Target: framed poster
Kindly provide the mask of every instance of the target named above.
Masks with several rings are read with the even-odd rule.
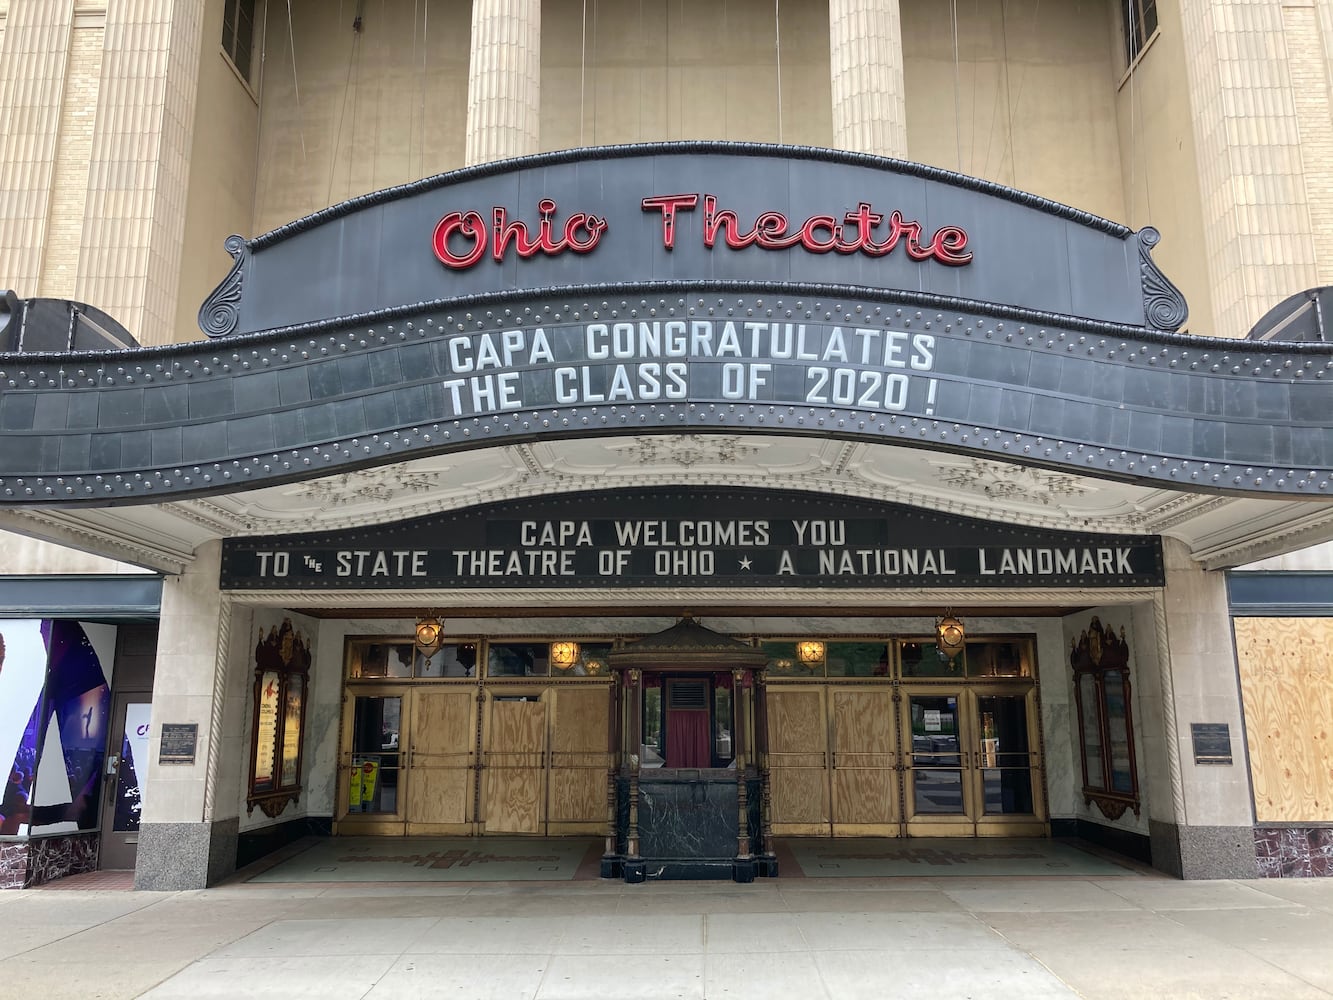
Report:
[[[1104,626],[1095,615],[1087,628],[1072,644],[1070,658],[1075,677],[1075,695],[1083,772],[1083,792],[1086,804],[1095,804],[1107,819],[1118,819],[1131,807],[1137,817],[1141,808],[1134,750],[1129,664],[1130,646],[1122,626],[1118,635],[1111,625]]]
[[[248,813],[258,805],[267,816],[277,817],[289,802],[298,800],[301,789],[302,751],[304,732],[304,715],[312,656],[310,644],[305,635],[294,628],[289,618],[284,618],[280,625],[272,625],[267,632],[260,625],[254,656],[253,714],[251,732],[251,762],[247,804]]]

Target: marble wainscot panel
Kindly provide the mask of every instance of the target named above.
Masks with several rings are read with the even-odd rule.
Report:
[[[1318,827],[1261,827],[1255,829],[1256,861],[1260,876],[1274,878],[1333,877],[1333,827],[1322,826]]]
[[[0,890],[24,888],[27,879],[29,848],[27,840],[0,842]]]
[[[96,832],[34,838],[29,841],[29,886],[39,885],[72,875],[96,871],[98,867],[100,838]]]

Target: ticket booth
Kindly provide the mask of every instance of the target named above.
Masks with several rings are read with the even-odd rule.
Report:
[[[610,746],[618,761],[615,789],[615,808],[601,874],[637,883],[649,878],[731,878],[740,883],[778,874],[770,823],[763,671],[767,659],[760,649],[704,627],[687,615],[673,627],[610,652],[609,660],[616,682]]]

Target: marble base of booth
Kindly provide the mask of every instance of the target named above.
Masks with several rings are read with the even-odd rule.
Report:
[[[0,844],[0,889],[30,888],[73,875],[96,871],[98,866],[100,837],[96,832],[33,838]]]
[[[1333,877],[1333,826],[1295,826],[1291,827],[1256,827],[1254,831],[1255,851],[1260,876],[1267,878]]]

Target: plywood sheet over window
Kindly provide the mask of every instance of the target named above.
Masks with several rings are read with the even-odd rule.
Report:
[[[1261,822],[1304,822],[1333,821],[1333,619],[1297,618],[1236,618],[1234,624],[1257,820]]]

